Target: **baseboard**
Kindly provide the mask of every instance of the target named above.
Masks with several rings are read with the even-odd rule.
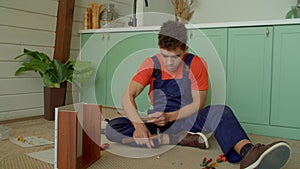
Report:
[[[31,120],[37,119],[44,118],[44,115],[39,115],[37,116],[26,117],[20,118],[12,119],[1,121],[0,120],[0,124],[4,124],[17,122]]]
[[[242,123],[241,124],[245,130],[248,134],[254,134],[259,135],[276,137],[285,138],[289,139],[300,140],[300,134],[299,136],[300,130],[300,128],[291,128],[279,126],[261,125],[258,124]]]

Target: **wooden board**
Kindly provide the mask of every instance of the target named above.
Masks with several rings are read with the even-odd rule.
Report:
[[[100,137],[101,119],[101,105],[79,104],[78,110],[71,106],[69,107],[61,108],[58,112],[58,133],[57,148],[58,146],[57,155],[57,164],[58,168],[69,169],[77,169],[86,168],[94,162],[100,158],[100,150],[99,146],[101,143]],[[78,137],[78,130],[82,130],[82,137]],[[78,147],[82,147],[81,155],[78,154]],[[81,124],[82,128],[77,127],[79,122]],[[78,146],[78,143],[82,143],[82,145]],[[82,138],[82,140],[77,140],[78,138]]]

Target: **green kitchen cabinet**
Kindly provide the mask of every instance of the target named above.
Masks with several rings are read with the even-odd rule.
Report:
[[[300,139],[299,130],[300,132],[300,114],[298,108],[300,90],[298,90],[300,83],[299,73],[300,71],[300,54],[299,50],[300,34],[300,24],[282,25],[275,25],[223,27],[219,28],[196,28],[188,29],[188,41],[189,51],[199,56],[204,58],[208,68],[210,84],[210,87],[206,104],[225,104],[232,108],[234,113],[247,133],[295,139]],[[84,85],[81,94],[82,101],[92,103],[97,103],[109,106],[117,107],[121,107],[121,97],[129,82],[141,63],[146,57],[150,57],[159,52],[158,42],[157,38],[158,34],[158,30],[106,32],[81,33],[81,59],[91,61],[97,71],[94,77]],[[148,95],[148,88],[136,99],[139,112],[145,112],[150,106]]]
[[[154,33],[151,31],[147,32],[127,32],[109,33],[110,39],[108,43],[108,49],[106,55],[107,60],[106,73],[106,89],[107,95],[105,104],[109,106],[117,107],[121,107],[121,98],[128,84],[132,77],[138,69],[139,66],[146,57],[150,57],[159,51],[157,48],[154,48]],[[136,101],[139,111],[144,112],[149,108],[150,104],[148,97],[148,87],[138,97]]]
[[[197,55],[203,58],[207,64],[208,70],[209,75],[210,87],[207,98],[206,105],[215,104],[225,104],[226,96],[226,71],[227,57],[227,28],[215,28],[213,29],[194,29],[188,30],[188,40],[189,52]]]
[[[153,31],[147,32],[108,32],[86,33],[81,34],[81,46],[80,59],[91,62],[96,71],[95,75],[87,82],[83,83],[81,91],[80,100],[87,103],[98,103],[106,106],[121,107],[121,98],[131,78],[137,70],[139,65],[145,58],[153,55],[159,49],[154,48]],[[141,112],[145,111],[149,108],[150,104],[148,97],[147,88],[137,99],[138,108]]]
[[[300,128],[300,108],[299,110],[300,85],[300,25],[291,25],[287,26],[275,26],[274,31],[274,50],[273,66],[272,87],[272,104],[271,109],[272,113],[271,120],[271,125],[278,126],[293,128]]]
[[[228,72],[227,77],[227,103],[233,110],[240,122],[248,123],[269,125],[270,111],[271,83],[271,73],[272,53],[273,31],[273,26],[269,27],[251,27],[229,28],[228,37],[228,63],[227,68]]]
[[[86,61],[90,61],[95,70],[99,73],[93,75],[92,78],[82,84],[80,95],[80,101],[88,103],[94,103],[105,104],[106,96],[107,92],[106,91],[106,62],[105,53],[107,50],[107,33],[88,33],[84,34],[81,34],[81,44],[80,59]],[[97,94],[96,96],[95,90],[97,87]]]
[[[196,29],[188,30],[188,41],[189,51],[193,52],[202,57],[206,60],[213,63],[218,62],[222,63],[222,65],[226,70],[227,50],[227,28],[218,28],[210,29],[206,28],[208,29]],[[217,60],[219,61],[214,61]]]

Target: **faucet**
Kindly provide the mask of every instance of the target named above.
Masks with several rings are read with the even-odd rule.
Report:
[[[297,7],[296,5],[297,9],[297,17],[300,18],[300,0],[297,1]]]
[[[134,16],[130,17],[130,21],[128,23],[129,27],[130,26],[136,27],[137,25],[136,11],[137,5],[137,0],[134,0],[133,7],[133,15]],[[145,0],[145,6],[148,7],[148,0]]]

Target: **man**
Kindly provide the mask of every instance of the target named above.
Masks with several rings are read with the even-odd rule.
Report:
[[[107,138],[113,141],[123,143],[134,146],[158,147],[162,144],[168,144],[197,147],[204,149],[210,148],[204,133],[214,132],[213,133],[228,161],[233,163],[241,161],[240,168],[253,168],[270,169],[281,168],[288,161],[290,154],[290,147],[285,141],[278,141],[268,145],[259,144],[253,145],[239,123],[229,107],[222,105],[216,105],[204,107],[206,99],[208,87],[208,74],[205,62],[199,57],[187,52],[187,34],[184,24],[174,21],[168,21],[163,24],[160,30],[158,38],[159,41],[160,53],[144,61],[136,74],[132,79],[122,98],[122,104],[127,116],[111,120],[107,125],[106,134]],[[135,99],[147,85],[150,85],[149,96],[154,109],[148,110],[148,119],[143,121],[139,115],[135,101]],[[126,141],[128,137],[132,137],[131,141]]]

